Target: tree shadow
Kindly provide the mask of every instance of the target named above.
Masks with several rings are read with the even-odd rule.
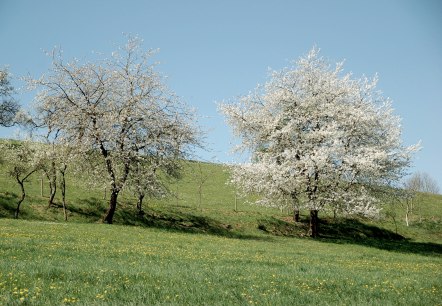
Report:
[[[225,224],[209,217],[196,215],[191,213],[180,210],[175,208],[173,211],[171,210],[162,211],[153,209],[150,209],[142,215],[137,214],[134,210],[124,209],[118,212],[120,222],[125,225],[141,226],[146,227],[152,227],[174,232],[181,232],[199,234],[206,234],[230,238],[253,240],[265,240],[267,241],[274,240],[270,237],[247,234],[236,231],[230,224]]]
[[[67,211],[71,213],[77,214],[85,217],[93,219],[93,221],[97,221],[101,219],[104,213],[104,208],[101,200],[92,196],[91,198],[79,200],[75,206],[67,204]],[[62,209],[62,205],[56,203],[56,208]]]
[[[17,205],[17,200],[18,196],[16,194],[7,192],[5,193],[0,194],[0,217],[3,218],[13,218],[14,216]],[[26,212],[25,212],[20,211],[20,215],[26,215]]]
[[[308,223],[304,221],[302,222],[289,222],[273,217],[268,217],[266,218],[262,218],[257,220],[258,224],[257,228],[262,231],[271,235],[277,236],[292,237],[304,237],[307,235],[308,227]]]
[[[427,256],[434,256],[438,257],[442,256],[442,244],[427,242],[417,242],[403,236],[392,231],[372,225],[366,224],[358,220],[350,219],[338,221],[338,223],[325,221],[321,224],[324,230],[324,235],[321,236],[320,241],[339,244],[354,244],[395,252],[415,254]]]
[[[442,244],[426,242],[416,242],[392,231],[372,225],[367,224],[355,219],[341,219],[337,220],[329,219],[321,219],[320,224],[320,236],[317,240],[325,243],[346,244],[352,244],[375,248],[388,251],[438,257],[442,256]],[[270,234],[274,235],[292,237],[307,237],[308,225],[308,219],[304,219],[297,223],[293,223],[274,218],[259,219],[258,228]]]

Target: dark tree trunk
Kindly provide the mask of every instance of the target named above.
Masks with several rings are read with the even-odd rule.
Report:
[[[117,204],[117,200],[119,192],[119,190],[114,189],[111,194],[108,211],[106,213],[103,220],[104,223],[112,224],[113,222],[113,218],[116,208]]]
[[[21,192],[21,197],[17,204],[17,207],[14,216],[17,219],[19,215],[20,207],[21,204],[24,200],[26,196],[24,185],[24,183],[30,175],[37,171],[38,168],[35,168],[28,173],[21,179],[20,178],[19,170],[15,168],[14,167],[15,177],[15,178],[17,182],[20,186]]]
[[[48,207],[50,207],[54,205],[54,200],[56,193],[56,189],[57,189],[55,181],[51,179],[50,186],[50,196],[48,202]]]
[[[111,194],[108,211],[106,213],[103,219],[103,223],[113,224],[113,218],[116,208],[118,195],[125,183],[128,177],[130,170],[130,166],[129,162],[125,162],[124,167],[124,171],[122,177],[118,180],[117,180],[114,169],[112,161],[109,157],[109,153],[102,142],[100,142],[100,148],[102,155],[105,159],[107,171],[111,179]],[[121,145],[121,151],[123,151],[124,142],[122,140]],[[96,123],[94,120],[94,127]]]
[[[300,220],[300,212],[298,208],[296,208],[295,207],[293,216],[294,222],[299,222]]]
[[[62,197],[62,201],[64,217],[64,219],[66,222],[68,218],[67,215],[66,196],[66,189],[65,172],[67,167],[65,164],[63,170],[60,170],[61,174],[61,185],[60,183]]]
[[[294,222],[299,222],[300,220],[299,202],[298,201],[297,193],[293,192],[290,194],[291,198],[293,207],[293,218]]]
[[[51,167],[47,173],[47,177],[49,181],[50,193],[48,204],[48,208],[49,207],[53,206],[56,193],[57,185],[57,177],[55,163],[56,162],[52,161],[51,166]]]
[[[143,216],[144,214],[144,212],[142,208],[143,200],[145,196],[144,194],[139,194],[138,197],[137,208],[138,214],[139,216]]]
[[[21,204],[24,200],[26,196],[25,190],[24,187],[24,182],[17,178],[17,181],[20,186],[21,190],[21,197],[17,204],[16,210],[14,215],[15,219],[17,219],[19,215],[20,207]]]
[[[310,210],[310,235],[313,239],[314,238],[318,237],[319,233],[319,225],[318,210]]]

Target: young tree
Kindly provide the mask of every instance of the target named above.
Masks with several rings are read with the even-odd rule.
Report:
[[[419,193],[422,192],[426,193],[439,194],[440,190],[436,180],[431,177],[428,173],[422,172],[416,172],[406,180],[404,184],[405,190],[403,191],[405,195],[402,206],[405,208],[405,217],[406,225],[409,225],[411,215],[415,213],[416,206],[419,202]]]
[[[68,165],[64,162],[63,161],[59,168],[60,176],[60,186],[62,197],[62,204],[64,216],[64,220],[67,221],[68,219],[67,211],[66,196],[66,173]]]
[[[410,177],[405,181],[405,188],[410,191],[415,192],[423,192],[437,194],[441,191],[440,190],[436,180],[429,175],[428,173],[424,172],[416,172]]]
[[[158,156],[177,159],[183,157],[197,141],[197,132],[194,126],[194,113],[181,101],[166,88],[161,77],[150,63],[152,52],[143,52],[140,48],[140,39],[130,37],[127,44],[117,52],[112,53],[111,59],[93,63],[80,64],[77,60],[66,64],[59,53],[53,52],[53,65],[48,75],[30,82],[41,89],[36,98],[39,116],[46,125],[60,131],[60,140],[69,147],[74,149],[77,156],[98,155],[101,161],[101,165],[107,173],[111,193],[109,207],[104,217],[104,222],[112,223],[117,204],[118,195],[126,183],[134,164],[144,156]]]
[[[7,165],[9,168],[8,172],[11,177],[14,178],[17,183],[20,187],[21,195],[18,201],[14,217],[18,218],[20,210],[20,207],[26,196],[25,183],[33,173],[41,169],[42,165],[41,161],[36,153],[38,151],[37,144],[26,141],[21,142],[11,141],[2,143],[2,150],[4,158],[7,160]]]
[[[128,182],[128,187],[134,191],[137,197],[137,210],[139,217],[144,215],[143,205],[143,201],[146,196],[153,198],[160,198],[164,196],[168,193],[168,189],[159,178],[158,174],[162,169],[162,165],[158,163],[157,159],[149,159],[145,157],[140,159],[132,165],[132,170],[129,177]]]
[[[51,127],[47,127],[47,132],[43,138],[41,149],[39,153],[42,161],[42,169],[49,181],[49,186],[50,194],[48,202],[48,207],[53,206],[57,188],[59,185],[62,198],[62,203],[64,218],[67,222],[66,189],[66,173],[68,168],[68,164],[72,163],[75,156],[72,152],[74,150],[61,142],[58,137],[60,131],[53,131]]]
[[[10,75],[7,69],[3,68],[4,69],[0,69],[0,126],[4,126],[7,127],[11,126],[15,124],[15,119],[14,121],[15,116],[19,109],[19,106],[16,100],[13,98],[14,90],[13,86],[10,83]]]
[[[133,187],[131,188],[135,191],[137,198],[137,211],[139,216],[143,216],[145,213],[143,209],[143,201],[146,196],[151,197],[160,197],[165,194],[164,189],[165,191],[164,185],[158,180],[155,167],[151,167],[137,163],[134,168],[133,172],[131,174]]]
[[[60,130],[53,130],[51,126],[47,126],[37,123],[38,118],[32,118],[32,133],[34,134],[34,138],[40,140],[41,145],[37,153],[41,161],[43,172],[48,180],[49,184],[49,191],[48,208],[54,205],[55,195],[56,195],[58,183],[60,184],[63,202],[63,208],[66,221],[67,215],[65,198],[66,192],[65,175],[67,170],[68,164],[71,157],[71,149],[67,146],[60,142],[59,136]],[[37,134],[38,128],[44,126],[44,134],[42,135]]]
[[[49,182],[49,191],[48,208],[54,205],[54,201],[57,189],[57,155],[55,144],[46,142],[46,146],[42,146],[42,151],[39,153],[42,154],[42,158],[44,161],[42,168],[45,175]]]
[[[232,181],[245,191],[262,194],[258,204],[271,206],[278,205],[278,199],[290,197],[293,202],[310,211],[310,236],[317,237],[319,229],[318,211],[326,209],[338,210],[346,214],[357,214],[367,216],[376,215],[379,210],[370,189],[377,186],[395,183],[404,173],[417,146],[402,147],[400,137],[400,119],[393,114],[390,101],[382,96],[375,90],[376,80],[360,79],[353,80],[350,74],[342,74],[342,62],[333,67],[313,49],[307,55],[296,62],[296,66],[273,72],[270,80],[263,86],[259,86],[255,91],[233,103],[220,104],[220,109],[235,133],[242,141],[238,149],[251,153],[251,162],[233,167]]]

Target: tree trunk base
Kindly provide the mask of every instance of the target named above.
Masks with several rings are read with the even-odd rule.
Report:
[[[142,208],[143,201],[144,197],[145,196],[140,194],[138,198],[137,207],[137,212],[139,217],[143,217],[145,214],[144,210]]]
[[[105,215],[103,219],[103,223],[111,224],[113,223],[113,219],[115,212],[117,204],[118,191],[112,191],[108,210]]]
[[[318,210],[311,210],[310,213],[310,226],[309,235],[313,238],[315,238],[319,236],[319,225]]]
[[[294,211],[293,218],[294,222],[299,222],[300,220],[300,213],[299,209],[294,209]]]

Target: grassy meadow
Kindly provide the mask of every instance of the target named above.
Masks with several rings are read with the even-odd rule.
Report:
[[[114,225],[101,224],[100,220],[106,208],[109,195],[102,189],[89,186],[83,178],[71,176],[67,179],[68,222],[63,221],[62,207],[47,207],[47,185],[45,180],[41,196],[41,174],[34,174],[26,185],[28,197],[23,203],[19,220],[12,220],[19,189],[7,175],[5,165],[0,166],[0,305],[256,305],[442,305],[442,196],[421,194],[415,200],[410,226],[405,226],[403,205],[385,205],[383,218],[377,221],[334,219],[330,216],[322,215],[321,238],[314,240],[307,237],[307,211],[302,217],[302,222],[296,225],[290,221],[290,212],[252,206],[245,203],[245,199],[235,198],[235,191],[225,183],[229,176],[220,165],[189,163],[182,179],[168,186],[178,196],[160,200],[145,199],[146,216],[137,217],[134,196],[126,189],[119,200]],[[203,182],[200,194],[199,186]]]

